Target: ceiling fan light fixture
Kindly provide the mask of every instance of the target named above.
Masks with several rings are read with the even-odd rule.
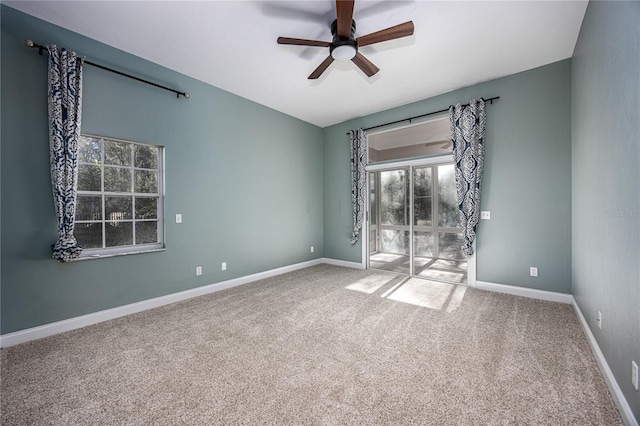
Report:
[[[336,60],[344,61],[348,61],[352,59],[357,55],[357,49],[354,45],[347,44],[337,46],[331,50],[331,56]]]

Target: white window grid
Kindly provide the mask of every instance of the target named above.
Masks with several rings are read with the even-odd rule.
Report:
[[[85,258],[137,253],[164,249],[164,150],[162,146],[88,134],[82,134],[80,138],[91,138],[100,140],[100,163],[78,161],[78,165],[100,166],[100,191],[77,190],[77,196],[92,196],[101,198],[101,220],[76,220],[75,224],[97,223],[101,225],[102,247],[98,248],[84,248],[81,257]],[[106,246],[106,225],[113,222],[132,223],[132,245]],[[105,164],[105,141],[125,143],[131,145],[131,166]],[[131,174],[130,187],[130,192],[105,191],[105,168],[117,168],[130,170]],[[131,219],[107,218],[105,197],[131,197]],[[158,150],[157,169],[135,167],[134,160],[134,145],[154,147]],[[135,192],[135,170],[142,171],[158,171],[157,192],[149,193]],[[135,204],[137,198],[157,198],[157,219],[136,219],[135,214]],[[151,243],[136,243],[136,224],[141,222],[157,222],[157,242]]]

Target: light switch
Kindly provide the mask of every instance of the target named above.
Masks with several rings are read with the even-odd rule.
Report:
[[[182,223],[182,214],[176,214],[175,218],[175,222],[179,224]]]

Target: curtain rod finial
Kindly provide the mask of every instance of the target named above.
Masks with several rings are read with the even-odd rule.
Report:
[[[190,94],[186,92],[183,94],[186,99],[189,99],[190,98]]]
[[[26,41],[26,45],[31,48],[35,46],[35,42],[33,40],[27,39]]]

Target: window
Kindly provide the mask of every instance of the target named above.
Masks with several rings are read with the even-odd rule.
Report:
[[[163,148],[158,146],[86,135],[81,135],[78,152],[78,192],[76,210],[75,236],[79,244],[84,249],[82,257],[130,253],[164,248],[163,229]]]
[[[414,158],[429,157],[441,155],[450,155],[452,150],[451,137],[451,127],[449,118],[448,114],[428,120],[422,123],[383,131],[368,135],[368,163],[384,162]]]

